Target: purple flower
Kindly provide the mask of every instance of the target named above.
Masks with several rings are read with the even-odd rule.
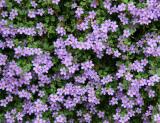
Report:
[[[57,123],[66,123],[67,121],[65,116],[61,115],[60,115],[56,117],[54,122]]]
[[[12,9],[10,13],[9,18],[11,20],[15,19],[16,16],[18,16],[18,11],[16,9]]]
[[[127,29],[123,31],[123,35],[126,39],[127,38],[131,35],[129,30]]]
[[[37,9],[36,14],[42,16],[43,16],[44,12],[44,10],[42,9]]]
[[[15,1],[19,4],[23,1],[21,0],[13,0]]]
[[[53,15],[54,11],[52,8],[48,8],[48,14]]]
[[[126,73],[125,76],[126,80],[131,81],[133,76],[131,73]]]
[[[122,54],[117,50],[115,51],[113,52],[115,53],[113,53],[115,57],[118,57]]]
[[[7,60],[7,56],[0,53],[0,65],[5,65]]]
[[[124,13],[120,13],[118,16],[123,25],[125,25],[129,23],[129,20]]]
[[[32,108],[34,109],[32,109],[33,113],[38,114],[42,112],[44,112],[48,110],[48,109],[47,105],[42,103],[42,101],[38,99],[38,100],[35,101]]]
[[[126,9],[126,4],[122,3],[123,4],[119,4],[117,8],[118,10],[118,11],[122,12],[120,11],[125,11]]]
[[[33,123],[46,123],[47,121],[39,117],[36,117],[33,121]]]
[[[52,0],[53,5],[54,4],[57,4],[57,6],[60,1],[61,0]]]
[[[35,8],[36,8],[38,4],[34,1],[31,1],[31,6]]]
[[[105,113],[101,111],[98,112],[98,117],[100,118],[104,118],[104,115]]]
[[[92,69],[93,66],[94,68],[94,63],[93,65],[92,61],[87,61],[81,64],[81,68],[84,70]]]
[[[81,16],[84,12],[82,8],[78,7],[76,11],[75,10],[76,17],[80,18]]]
[[[53,63],[52,63],[50,55],[47,53],[45,54],[44,54],[36,56],[32,62],[34,67],[34,70],[37,74],[48,73],[48,71],[53,65]]]
[[[86,113],[88,114],[84,114],[84,118],[87,123],[90,123],[91,122],[91,118],[90,114]]]
[[[20,112],[18,112],[16,116],[17,120],[19,121],[23,121],[24,114]]]
[[[29,10],[28,15],[29,18],[35,18],[36,16],[36,12],[34,11]]]
[[[159,122],[160,120],[160,114],[156,114],[155,116],[154,114],[154,120],[155,122]]]
[[[148,92],[148,94],[150,98],[155,97],[155,91],[151,90]]]
[[[99,5],[98,4],[97,0],[93,0],[90,6],[94,8],[95,8]]]
[[[8,12],[7,11],[3,11],[1,14],[2,17],[4,18],[8,16]]]
[[[112,98],[110,101],[110,105],[114,105],[118,104],[118,99],[113,97]]]
[[[109,94],[107,95],[113,95],[114,94],[114,90],[112,88],[109,88],[109,90],[108,88],[106,92]]]
[[[28,92],[24,90],[18,92],[18,96],[21,98],[25,98],[29,100],[31,97],[31,93]]]
[[[64,28],[59,26],[56,28],[56,32],[62,36],[67,34],[66,33],[66,32]]]
[[[106,84],[113,81],[113,77],[110,75],[108,75],[104,77],[103,78],[101,81],[104,86]]]

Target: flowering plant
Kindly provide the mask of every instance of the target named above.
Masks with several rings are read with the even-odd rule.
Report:
[[[0,3],[0,92],[0,122],[11,123],[103,123],[125,123],[160,122],[160,111],[159,107],[160,99],[160,30],[160,1],[158,0],[11,0],[1,0]]]

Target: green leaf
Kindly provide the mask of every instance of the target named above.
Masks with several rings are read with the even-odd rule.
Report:
[[[126,0],[121,0],[125,3],[128,3],[130,1]]]
[[[156,73],[159,77],[160,75],[160,68],[156,69]]]

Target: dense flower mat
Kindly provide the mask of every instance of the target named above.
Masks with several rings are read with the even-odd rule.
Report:
[[[0,0],[0,93],[0,123],[127,123],[155,123],[160,122],[160,108],[159,104],[160,100],[160,16],[160,0]]]

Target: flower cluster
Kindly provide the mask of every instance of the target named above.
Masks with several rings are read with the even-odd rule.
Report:
[[[7,0],[0,0],[0,92],[0,122],[5,123],[90,123],[110,123],[114,122],[119,123],[139,123],[160,122],[160,53],[160,27],[159,23],[160,19],[160,0],[120,0],[122,1],[114,0],[45,0],[15,0],[11,1]]]

